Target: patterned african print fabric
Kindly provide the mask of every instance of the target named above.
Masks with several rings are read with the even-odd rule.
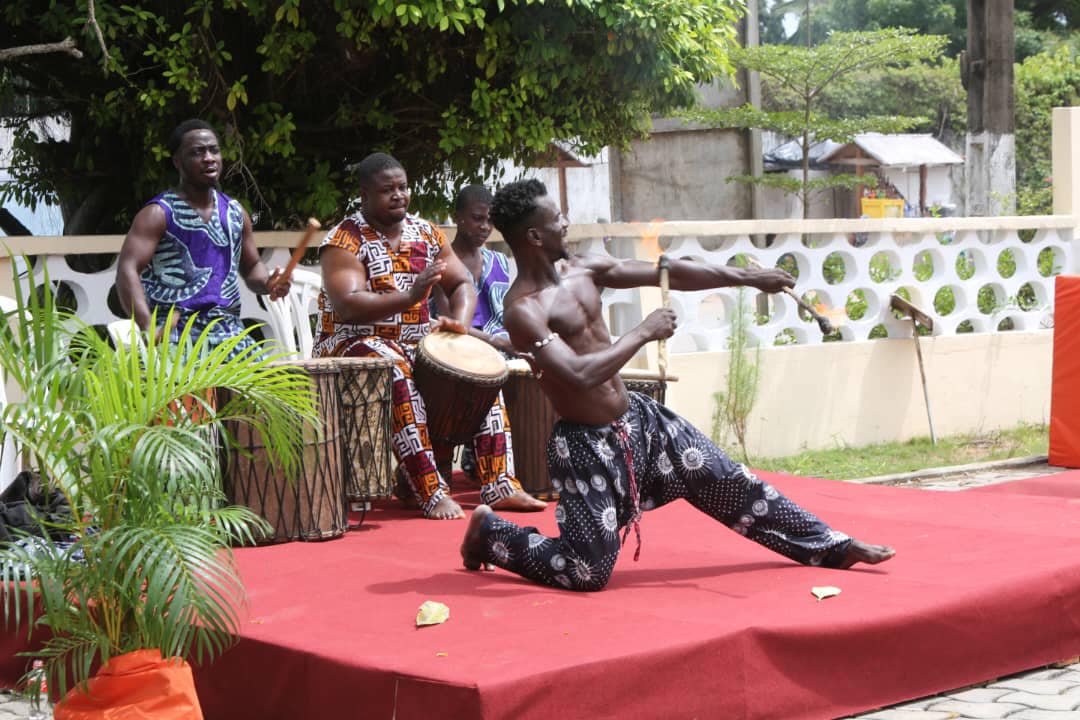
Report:
[[[400,464],[404,468],[421,509],[427,514],[451,491],[437,470],[437,453],[449,453],[449,447],[434,448],[428,433],[425,405],[413,382],[412,368],[417,350],[417,345],[399,343],[374,337],[357,338],[337,346],[339,356],[391,358],[394,362],[392,373],[392,449]],[[475,456],[481,485],[480,494],[483,503],[491,504],[522,489],[515,476],[509,422],[501,392],[472,439],[471,446]]]
[[[398,250],[394,252],[385,238],[364,220],[359,212],[347,218],[331,229],[323,240],[322,245],[342,248],[356,255],[367,270],[367,289],[371,292],[408,291],[413,285],[417,275],[437,258],[447,241],[441,229],[414,215],[408,215],[403,222],[403,231]],[[374,337],[406,343],[418,343],[429,331],[430,312],[427,302],[421,301],[404,311],[372,323],[355,324],[343,322],[335,313],[324,289],[319,296],[319,345],[323,355],[336,355],[335,348],[357,337]]]
[[[547,450],[549,471],[554,488],[561,493],[556,513],[560,537],[546,537],[533,527],[522,528],[492,513],[486,517],[482,526],[483,560],[543,584],[580,591],[596,591],[606,586],[620,550],[620,533],[632,520],[637,508],[647,511],[682,498],[735,531],[776,552],[806,565],[837,566],[843,559],[851,538],[834,530],[738,464],[689,423],[647,396],[630,392],[630,410],[617,422],[602,426],[587,426],[561,421],[555,424]],[[644,548],[648,548],[648,525],[643,521]],[[634,483],[638,490],[637,504],[629,491]],[[626,457],[633,457],[630,469]]]
[[[166,218],[165,232],[140,279],[151,310],[157,309],[160,323],[169,308],[175,306],[179,312],[179,321],[171,336],[174,343],[178,339],[180,330],[191,317],[195,317],[193,332],[194,338],[213,321],[218,321],[211,330],[210,341],[212,346],[241,333],[244,327],[240,319],[239,267],[244,217],[240,204],[219,191],[214,191],[215,207],[208,222],[193,208],[170,189],[149,201],[163,208]],[[246,338],[233,354],[242,354],[254,348],[254,340]]]
[[[472,326],[492,336],[509,337],[503,323],[503,315],[504,299],[510,285],[509,266],[505,255],[481,247],[482,267],[480,279],[474,278],[477,294],[477,301]]]
[[[422,510],[427,514],[449,493],[449,486],[437,469],[437,461],[450,452],[450,447],[434,447],[427,429],[427,417],[424,403],[413,382],[412,371],[418,343],[430,330],[428,305],[424,301],[390,318],[367,324],[342,323],[335,315],[324,289],[320,296],[320,334],[312,350],[315,357],[333,356],[386,357],[394,360],[392,387],[392,447],[399,464],[403,467]],[[404,291],[412,287],[416,276],[438,256],[446,241],[440,229],[412,215],[406,218],[398,252],[393,252],[388,242],[357,213],[343,221],[329,232],[322,244],[345,248],[356,255],[368,270],[368,289],[373,292]],[[500,394],[472,440],[483,502],[490,504],[522,489],[515,476],[509,420]]]

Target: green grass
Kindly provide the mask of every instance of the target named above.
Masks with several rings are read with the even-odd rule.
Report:
[[[850,479],[893,474],[933,468],[1011,458],[1046,454],[1048,446],[1048,426],[1023,424],[1013,429],[979,434],[939,438],[935,447],[928,437],[901,443],[887,443],[855,448],[847,447],[816,451],[808,451],[792,456],[777,458],[754,459],[749,463],[753,468],[805,476],[839,479]]]

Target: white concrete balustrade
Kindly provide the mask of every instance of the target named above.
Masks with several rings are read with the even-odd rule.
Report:
[[[857,220],[675,222],[648,225],[631,223],[572,226],[570,236],[578,251],[654,261],[658,245],[668,256],[724,265],[739,262],[738,255],[749,255],[764,266],[787,265],[797,274],[796,292],[826,311],[844,341],[868,340],[875,328],[891,337],[910,337],[910,326],[889,310],[889,297],[899,290],[935,320],[933,335],[951,336],[959,332],[984,333],[1052,328],[1054,275],[1078,269],[1071,216],[1045,217]],[[72,291],[77,312],[86,322],[103,326],[121,317],[115,297],[115,262],[95,272],[80,272],[79,251],[118,252],[120,236],[91,238],[9,238],[11,251],[43,257],[50,279]],[[670,293],[680,324],[669,346],[671,354],[724,351],[728,346],[732,316],[739,302],[737,288]],[[761,346],[820,344],[824,339],[816,324],[801,314],[792,299],[784,295],[755,297],[752,304],[758,321],[749,329]],[[605,315],[614,334],[625,333],[659,303],[657,290],[605,290]],[[271,267],[286,264],[296,234],[275,232],[256,234],[264,259]],[[242,287],[242,317],[255,324],[270,320],[264,302]],[[1003,252],[1011,253],[1015,272],[1003,278],[997,262]],[[954,307],[936,307],[935,300],[945,287],[951,290]],[[1015,300],[1025,284],[1036,301],[1024,308]],[[987,287],[994,296],[993,308],[979,308],[978,296]],[[1040,273],[1040,255],[1050,254],[1050,273]],[[648,230],[659,233],[657,242],[642,239]]]
[[[911,327],[889,310],[890,295],[899,291],[934,319],[934,335],[1052,328],[1053,276],[1077,268],[1071,217],[1041,217],[859,220],[694,222],[581,226],[570,230],[581,251],[650,259],[656,254],[655,244],[641,240],[648,231],[659,231],[659,245],[668,256],[722,264],[742,262],[737,256],[750,255],[762,265],[793,267],[797,277],[796,292],[826,312],[844,341],[870,340],[872,330],[881,326],[874,336],[907,337]],[[672,353],[719,351],[728,348],[732,314],[739,302],[735,288],[672,294],[671,304],[679,316],[679,327],[670,345]],[[818,344],[824,339],[816,324],[801,314],[791,298],[779,294],[750,304],[759,314],[751,332],[762,347],[778,344]],[[620,334],[642,318],[642,298],[632,290],[606,291],[604,300],[613,331]],[[998,258],[1006,251],[1012,255],[1012,275],[1003,277]],[[1015,301],[1025,284],[1034,300],[1027,308]],[[994,300],[980,309],[979,292],[992,293]],[[951,291],[951,302],[934,302],[946,287]],[[1040,255],[1046,255],[1048,273],[1040,272]]]

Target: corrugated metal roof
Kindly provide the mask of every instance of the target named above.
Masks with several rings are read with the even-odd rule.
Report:
[[[908,167],[925,165],[930,166],[964,164],[964,158],[953,151],[929,134],[895,134],[865,133],[857,135],[853,141],[836,149],[822,160],[826,162],[843,163],[843,158],[849,154],[852,147],[856,146],[884,167]]]

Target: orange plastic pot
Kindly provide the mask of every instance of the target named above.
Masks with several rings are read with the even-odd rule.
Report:
[[[70,691],[54,709],[54,720],[203,720],[190,665],[185,661],[174,658],[163,660],[158,649],[133,651],[113,658],[89,680],[86,693],[76,688]]]

